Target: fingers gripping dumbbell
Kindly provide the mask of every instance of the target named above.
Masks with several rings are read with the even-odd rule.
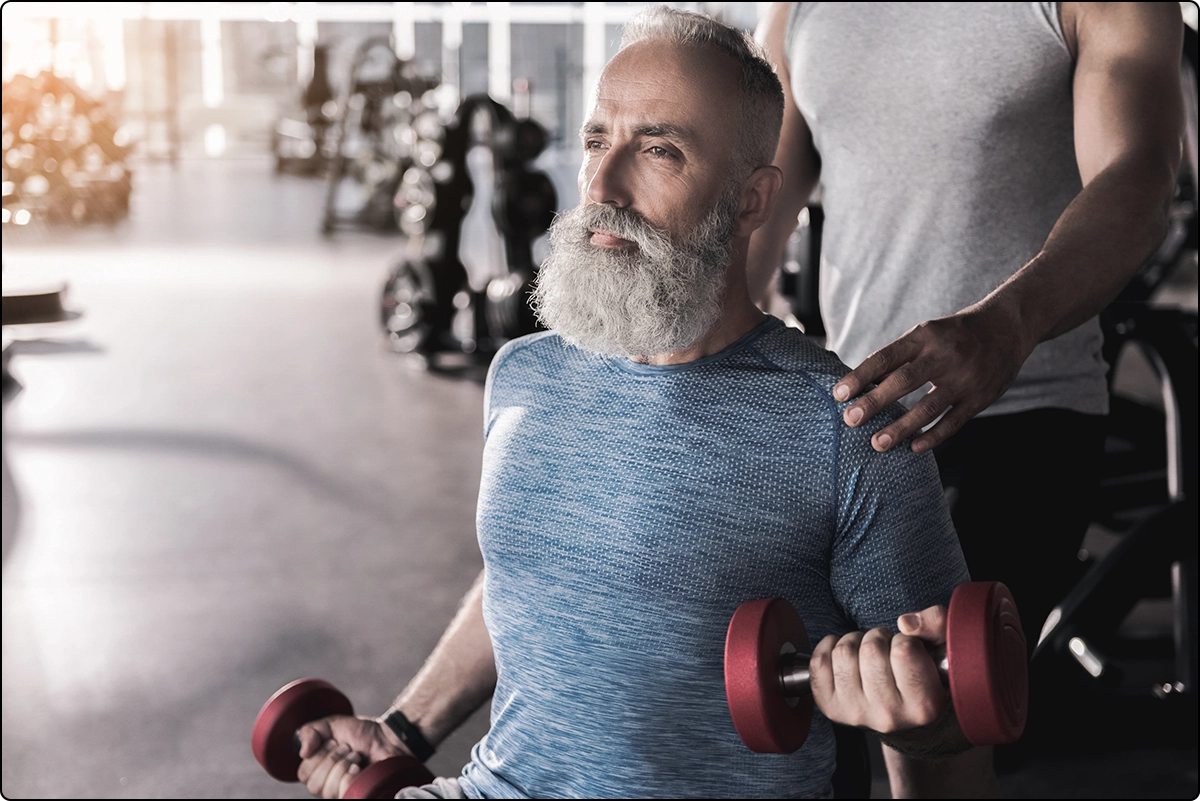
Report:
[[[252,750],[257,760],[273,778],[286,782],[298,782],[297,772],[300,765],[298,729],[305,724],[332,715],[353,715],[352,705],[346,696],[326,681],[308,678],[291,682],[273,694],[259,712],[252,731]],[[397,756],[375,762],[366,767],[349,785],[344,798],[358,799],[391,798],[403,787],[430,784],[434,778],[421,762],[411,756]]]
[[[946,644],[931,651],[943,681],[948,683],[959,724],[966,738],[975,745],[992,745],[1016,741],[1024,729],[1027,712],[1027,663],[1026,642],[1013,599],[1006,586],[998,582],[967,582],[955,588],[948,610]],[[725,678],[728,703],[737,734],[751,750],[762,753],[792,753],[803,745],[811,725],[813,706],[808,665],[811,652],[804,624],[793,606],[782,597],[744,602],[730,620],[725,647]]]

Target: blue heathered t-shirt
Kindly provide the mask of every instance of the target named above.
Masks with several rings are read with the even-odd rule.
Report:
[[[858,430],[845,426],[830,387],[849,370],[833,355],[772,317],[724,351],[683,365],[653,366],[586,353],[547,331],[511,342],[498,353],[489,372],[485,404],[485,447],[476,525],[486,569],[483,611],[494,649],[498,678],[488,734],[475,747],[459,782],[468,798],[625,797],[828,797],[835,754],[830,724],[818,711],[805,746],[791,755],[753,754],[735,733],[725,697],[722,656],[727,625],[736,608],[746,600],[782,595],[800,611],[814,646],[825,634],[894,626],[898,615],[943,603],[968,575],[946,507],[934,457],[902,447],[878,455],[868,439],[904,410],[896,406]]]

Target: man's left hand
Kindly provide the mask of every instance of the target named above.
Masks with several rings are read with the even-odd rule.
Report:
[[[890,404],[929,383],[934,387],[898,420],[873,435],[872,445],[878,452],[885,452],[943,416],[935,425],[912,442],[914,452],[930,450],[959,430],[966,422],[993,403],[1011,386],[1036,343],[1030,343],[1019,324],[1019,315],[1000,303],[978,304],[961,312],[917,325],[895,341],[872,354],[834,386],[834,397],[843,401],[857,397],[873,383],[878,384],[842,412],[847,425],[860,426]]]
[[[925,643],[937,645],[945,642],[946,607],[934,606],[917,613],[902,616],[898,622],[901,633],[894,635],[886,628],[877,628],[865,633],[853,632],[840,637],[828,635],[818,644],[809,663],[812,690],[815,703],[830,720],[850,726],[866,727],[883,734],[901,732],[935,723],[944,717],[950,702]]]

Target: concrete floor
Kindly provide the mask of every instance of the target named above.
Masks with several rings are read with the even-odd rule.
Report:
[[[387,268],[403,247],[401,239],[348,231],[326,240],[317,233],[323,189],[311,179],[271,175],[269,161],[253,159],[148,165],[138,169],[130,219],[112,228],[22,230],[4,242],[4,288],[69,282],[68,306],[84,313],[75,322],[5,329],[6,338],[19,337],[11,370],[24,387],[3,409],[3,796],[7,797],[307,797],[300,787],[271,780],[252,759],[248,739],[255,714],[271,692],[294,677],[321,676],[340,686],[362,712],[379,713],[419,668],[481,566],[473,528],[481,449],[482,386],[410,368],[384,349],[376,321],[377,296]],[[1171,773],[1166,796],[1196,783],[1194,750],[1167,749],[1031,761],[1005,778],[1006,790],[1021,797],[1146,796],[1152,778]],[[485,707],[445,744],[429,765],[437,773],[456,775],[488,725]]]
[[[482,564],[473,530],[482,445],[482,389],[477,383],[449,380],[406,368],[384,349],[376,322],[377,294],[401,239],[350,233],[325,241],[317,233],[322,190],[310,180],[271,176],[266,162],[183,162],[176,173],[160,165],[140,171],[130,220],[113,230],[54,231],[4,246],[4,286],[68,281],[67,305],[84,313],[75,322],[5,331],[21,337],[11,369],[24,387],[4,411],[3,792],[6,797],[300,797],[300,788],[272,781],[251,757],[248,734],[258,707],[283,683],[302,676],[324,677],[341,687],[363,712],[381,712],[420,666]],[[456,774],[488,725],[485,709],[433,758],[432,769]]]

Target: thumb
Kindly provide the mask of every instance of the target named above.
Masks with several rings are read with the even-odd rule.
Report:
[[[919,612],[905,614],[899,617],[897,622],[900,633],[918,638],[926,642],[936,645],[944,644],[946,637],[946,628],[947,616],[945,607],[940,605],[930,607]]]
[[[299,756],[303,759],[307,759],[317,753],[325,741],[332,737],[332,731],[328,719],[322,719],[305,725],[296,731],[300,744]]]

